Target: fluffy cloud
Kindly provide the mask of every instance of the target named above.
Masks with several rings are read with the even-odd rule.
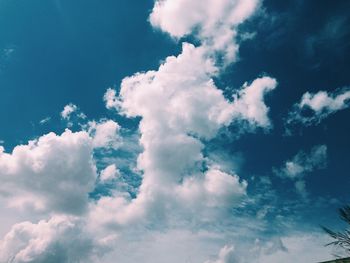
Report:
[[[344,88],[342,89],[337,89],[336,91],[329,93],[325,91],[320,91],[314,94],[307,92],[303,95],[300,102],[294,105],[292,110],[288,114],[286,121],[287,127],[293,125],[297,124],[301,124],[307,126],[315,125],[319,124],[322,120],[326,118],[330,115],[347,108],[350,106],[350,88]]]
[[[254,80],[249,86],[246,82],[240,91],[234,97],[235,99],[233,103],[234,110],[235,114],[239,115],[241,119],[245,119],[249,122],[251,126],[258,126],[262,127],[267,128],[271,125],[268,115],[269,108],[265,105],[264,100],[264,96],[269,92],[276,88],[278,82],[274,79],[269,77],[264,77]]]
[[[298,152],[291,160],[286,161],[282,167],[278,169],[274,168],[273,170],[275,174],[283,178],[287,178],[296,181],[295,185],[297,192],[306,197],[305,182],[303,179],[306,173],[311,172],[317,169],[324,169],[327,165],[327,145],[318,145],[313,147],[309,153],[306,153],[303,151]]]
[[[218,52],[223,54],[225,62],[231,62],[235,60],[238,49],[238,45],[234,40],[237,34],[236,27],[251,16],[257,8],[260,0],[180,0],[176,1],[172,0],[157,0],[150,16],[150,21],[152,25],[168,33],[173,37],[180,38],[193,33],[198,38],[209,53],[214,54]]]
[[[75,105],[71,103],[66,105],[61,113],[61,117],[64,119],[69,119],[71,114],[77,111],[78,109],[79,108]]]
[[[198,47],[184,42],[181,55],[168,57],[158,70],[135,74],[123,80],[119,94],[114,90],[108,89],[104,97],[107,108],[116,110],[127,117],[139,117],[140,144],[143,150],[137,159],[137,168],[142,175],[142,181],[135,195],[119,189],[113,189],[103,196],[103,192],[95,199],[88,199],[88,194],[95,188],[96,170],[93,158],[94,149],[102,147],[117,148],[119,140],[120,125],[108,119],[79,126],[87,131],[75,133],[68,131],[59,136],[51,133],[23,146],[17,146],[11,155],[2,151],[0,158],[0,174],[5,183],[0,188],[3,195],[13,206],[32,207],[50,214],[52,218],[35,224],[27,222],[16,224],[0,243],[0,253],[4,261],[23,262],[72,262],[81,260],[88,261],[91,254],[102,244],[113,243],[117,248],[111,262],[124,256],[120,251],[131,245],[136,248],[126,256],[130,263],[139,249],[146,253],[140,257],[143,262],[156,262],[160,247],[155,245],[156,256],[145,258],[147,249],[154,244],[153,240],[167,240],[169,252],[172,248],[169,244],[182,244],[183,235],[176,239],[174,227],[188,226],[188,233],[200,236],[195,241],[210,240],[212,249],[213,241],[222,240],[233,233],[238,235],[238,228],[232,220],[235,208],[245,205],[241,202],[247,194],[247,183],[232,171],[223,171],[205,152],[205,144],[215,137],[220,129],[233,123],[239,125],[243,121],[252,127],[270,128],[271,122],[268,117],[269,110],[264,101],[265,95],[276,87],[277,81],[269,77],[258,78],[250,84],[246,84],[233,96],[232,101],[228,101],[212,79],[219,76],[222,59],[225,65],[235,60],[239,45],[234,41],[238,26],[252,15],[258,6],[259,0],[222,0],[216,1],[160,0],[155,3],[150,19],[151,23],[178,39],[192,33],[201,41]],[[112,164],[100,172],[102,184],[112,179],[117,180],[118,168]],[[233,247],[223,247],[215,263],[227,263],[235,259]],[[80,116],[77,106],[69,103],[61,114],[62,118],[71,121],[72,116]],[[196,255],[195,262],[204,262],[203,248]],[[146,243],[138,242],[144,238],[146,233],[153,237]],[[212,229],[201,236],[199,232],[208,226]],[[167,235],[157,232],[160,228]],[[172,255],[172,262],[179,260]],[[256,228],[253,224],[246,228]],[[82,217],[73,218],[71,214]]]
[[[103,170],[101,171],[100,178],[101,181],[104,182],[114,179],[119,176],[120,172],[116,167],[115,163],[114,165],[113,163],[112,165],[110,165]]]
[[[11,154],[0,151],[0,177],[2,181],[0,188],[0,193],[2,197],[7,199],[9,206],[27,208],[33,208],[38,211],[57,212],[63,212],[73,214],[78,214],[84,211],[87,207],[88,197],[88,193],[93,190],[96,174],[94,162],[92,156],[92,144],[91,139],[86,132],[78,132],[74,133],[67,129],[61,136],[50,133],[30,142],[26,145],[15,146]]]
[[[88,117],[74,104],[70,103],[66,105],[63,110],[60,114],[62,119],[66,121],[67,123],[67,127],[73,127],[75,123],[81,126],[82,126],[81,121],[86,119]]]
[[[186,178],[183,184],[176,189],[178,195],[181,199],[181,205],[192,209],[196,209],[197,214],[203,212],[203,207],[222,208],[229,207],[233,204],[237,203],[246,193],[247,182],[243,181],[241,183],[238,176],[228,174],[214,168],[212,168],[205,173],[204,177],[190,178]]]
[[[94,251],[99,249],[100,244],[96,243],[89,235],[83,232],[83,223],[76,218],[64,216],[55,216],[48,220],[39,221],[36,225],[30,222],[24,222],[14,225],[11,230],[0,242],[0,262],[7,262],[19,263],[28,262],[39,263],[54,262],[79,262],[82,260],[85,262],[92,262],[89,259]]]
[[[216,86],[212,78],[219,71],[212,59],[207,56],[205,48],[185,43],[181,54],[176,57],[172,56],[167,58],[157,71],[149,71],[145,73],[138,73],[123,80],[118,98],[115,91],[109,89],[104,96],[107,108],[114,108],[128,117],[142,117],[139,127],[141,135],[140,142],[144,150],[138,157],[138,169],[143,171],[143,178],[137,198],[129,202],[118,195],[117,200],[125,210],[118,223],[133,220],[126,215],[143,217],[152,210],[152,215],[163,216],[166,207],[177,207],[194,205],[188,211],[201,207],[203,211],[215,207],[229,207],[239,203],[240,197],[245,195],[246,182],[241,182],[237,176],[228,174],[208,167],[202,152],[206,141],[216,136],[219,129],[229,124],[234,120],[246,120],[253,126],[269,127],[270,123],[267,116],[268,110],[263,101],[265,94],[276,87],[276,81],[268,77],[259,78],[249,85],[245,84],[240,92],[234,98],[234,102],[230,103]],[[97,206],[109,207],[105,203],[112,203],[113,198],[109,197],[99,201]],[[208,168],[208,172],[202,173],[203,166]],[[192,200],[199,200],[197,204]],[[177,189],[176,195],[172,192]]]
[[[121,141],[121,139],[119,135],[120,128],[119,124],[115,122],[112,120],[103,120],[99,122],[93,121],[91,121],[87,124],[89,133],[93,139],[92,144],[94,148],[117,148]]]

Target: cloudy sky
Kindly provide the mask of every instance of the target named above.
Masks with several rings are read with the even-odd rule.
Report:
[[[331,259],[337,251],[325,245],[330,241],[321,229],[321,225],[342,229],[343,225],[338,220],[336,209],[349,202],[350,114],[350,2],[346,0],[303,1],[299,0],[117,0],[1,0],[0,5],[0,195],[0,262],[71,263],[77,262],[104,263],[244,263],[315,262]]]

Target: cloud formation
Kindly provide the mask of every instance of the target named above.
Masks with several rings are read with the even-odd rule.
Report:
[[[93,254],[96,250],[102,249],[103,245],[96,242],[89,234],[85,233],[83,229],[84,225],[79,219],[62,215],[53,217],[48,220],[42,220],[35,224],[28,222],[24,222],[14,225],[10,231],[0,242],[0,262],[6,262],[21,263],[26,262],[30,263],[65,262],[92,262]]]
[[[92,138],[92,144],[94,148],[116,148],[120,145],[121,141],[120,137],[119,132],[121,128],[118,123],[112,120],[101,120],[100,122],[92,121],[88,122],[87,127],[88,132]]]
[[[292,109],[288,114],[286,121],[286,126],[288,128],[294,125],[299,124],[306,126],[318,125],[321,121],[333,114],[341,110],[347,109],[350,105],[350,88],[341,88],[343,89],[338,89],[333,92],[320,91],[314,94],[307,92],[303,95],[300,102],[295,104]]]
[[[135,171],[140,177],[140,183],[134,192],[128,191],[128,187],[118,188],[118,184],[128,184],[124,170],[110,158],[104,158],[105,150],[115,153],[122,142],[122,127],[112,120],[87,121],[80,123],[86,117],[74,103],[66,105],[60,115],[71,126],[77,116],[81,132],[67,130],[60,135],[50,133],[23,145],[16,146],[11,154],[0,148],[0,177],[3,183],[0,187],[0,196],[9,206],[28,210],[44,219],[15,224],[0,242],[0,262],[115,262],[127,258],[128,262],[179,262],[174,256],[169,260],[169,255],[159,255],[162,242],[167,240],[168,250],[176,254],[180,250],[183,240],[190,240],[187,244],[204,243],[193,262],[203,263],[205,247],[221,246],[227,240],[239,242],[242,237],[255,240],[252,232],[265,231],[263,217],[245,216],[236,219],[240,208],[247,206],[248,184],[232,169],[224,169],[206,149],[206,144],[217,136],[220,130],[230,125],[239,127],[243,124],[254,130],[258,128],[270,129],[273,125],[269,117],[269,108],[264,98],[277,87],[277,80],[266,75],[246,83],[232,94],[231,98],[225,98],[222,91],[215,81],[226,66],[236,60],[239,46],[235,40],[238,26],[252,16],[260,4],[259,0],[157,0],[150,16],[150,23],[178,40],[192,34],[198,41],[197,45],[183,42],[181,54],[167,57],[158,69],[137,73],[122,80],[120,91],[108,89],[103,97],[107,108],[114,110],[123,117],[139,119],[139,128],[135,136],[139,136],[139,143],[142,150],[138,156]],[[262,244],[258,241],[252,246],[251,241],[244,240],[241,245],[223,246],[216,259],[207,261],[212,263],[252,262],[258,258],[260,262],[277,262],[290,251],[299,256],[307,250],[299,247],[293,251],[294,246],[302,238],[298,237],[278,239]],[[300,191],[305,190],[304,174],[320,167],[326,155],[326,148],[322,145],[312,150],[310,154],[299,153],[278,170],[281,176],[296,180],[296,188]],[[101,258],[102,254],[113,246],[114,254],[110,259]],[[150,247],[156,251],[152,254],[148,251]],[[145,253],[137,258],[138,251]]]
[[[282,167],[277,169],[274,167],[273,171],[276,175],[282,178],[286,178],[295,181],[295,187],[298,193],[305,197],[306,195],[305,182],[304,178],[306,174],[314,171],[315,170],[322,169],[326,168],[327,164],[327,145],[316,145],[307,153],[303,151],[299,151],[293,158],[285,162],[285,163]]]
[[[259,127],[268,128],[271,126],[271,122],[268,116],[269,108],[265,105],[264,100],[264,96],[268,93],[275,89],[277,85],[277,81],[275,79],[268,77],[262,77],[255,80],[249,85],[246,82],[238,93],[234,95],[233,110],[242,120],[247,120],[252,127]]]
[[[206,51],[212,55],[220,53],[226,63],[233,62],[236,58],[239,46],[235,41],[237,33],[237,26],[253,15],[260,2],[259,0],[196,0],[193,1],[183,0],[176,1],[172,0],[157,0],[150,16],[150,21],[152,25],[168,33],[173,37],[178,39],[188,35],[193,34],[200,40],[202,45]]]
[[[253,127],[267,127],[271,124],[267,116],[268,109],[263,100],[265,93],[274,89],[277,84],[275,80],[269,77],[258,78],[249,85],[245,84],[232,103],[225,99],[221,90],[217,88],[212,78],[219,72],[212,58],[207,56],[206,49],[201,46],[197,47],[184,42],[182,52],[178,57],[169,56],[157,71],[151,71],[136,74],[123,80],[119,96],[113,90],[109,89],[104,96],[107,108],[113,108],[128,117],[142,117],[139,127],[141,135],[140,143],[144,150],[138,158],[137,168],[143,172],[143,178],[138,195],[125,209],[129,212],[122,215],[145,216],[152,209],[162,214],[165,207],[171,204],[178,207],[188,206],[188,211],[201,207],[204,212],[207,207],[211,212],[213,207],[227,207],[226,203],[234,206],[239,197],[245,194],[246,182],[242,181],[235,175],[230,175],[212,167],[213,163],[208,164],[203,154],[205,141],[209,140],[215,137],[219,129],[230,124],[233,120],[240,121],[247,121]],[[99,201],[105,204],[112,201],[109,197]],[[120,200],[123,205],[129,202]],[[179,189],[173,194],[173,188]],[[203,168],[209,171],[203,173]]]
[[[103,182],[109,181],[114,179],[120,175],[120,171],[117,168],[115,164],[111,164],[113,165],[110,165],[103,170],[101,172],[100,176],[100,180]]]
[[[80,214],[86,210],[88,202],[88,193],[93,190],[96,177],[96,170],[92,155],[92,146],[91,139],[86,132],[78,132],[74,133],[67,129],[62,135],[58,135],[50,133],[30,142],[26,145],[20,145],[15,147],[11,154],[0,151],[0,177],[2,181],[0,188],[0,196],[8,201],[9,206],[14,207],[32,209],[43,212],[60,212],[70,214]]]

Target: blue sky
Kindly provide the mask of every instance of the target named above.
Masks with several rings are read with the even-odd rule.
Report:
[[[0,5],[0,118],[3,124],[0,128],[0,177],[3,183],[0,187],[1,221],[0,262],[140,262],[193,262],[198,263],[279,262],[282,256],[293,262],[315,262],[332,258],[333,249],[323,247],[329,240],[319,225],[341,228],[336,212],[337,208],[349,202],[348,179],[350,148],[350,80],[349,76],[350,44],[349,1],[332,1],[222,0],[218,1],[160,0],[131,1],[59,0],[42,1],[4,0]]]

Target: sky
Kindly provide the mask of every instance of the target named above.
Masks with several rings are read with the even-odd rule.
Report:
[[[241,263],[318,262],[332,259],[343,251],[325,245],[331,241],[320,226],[341,230],[345,227],[338,218],[337,209],[349,203],[350,113],[350,2],[346,0],[303,1],[299,0],[159,0],[129,1],[63,0],[2,0],[0,4],[0,177],[0,262],[19,262],[164,263]]]

